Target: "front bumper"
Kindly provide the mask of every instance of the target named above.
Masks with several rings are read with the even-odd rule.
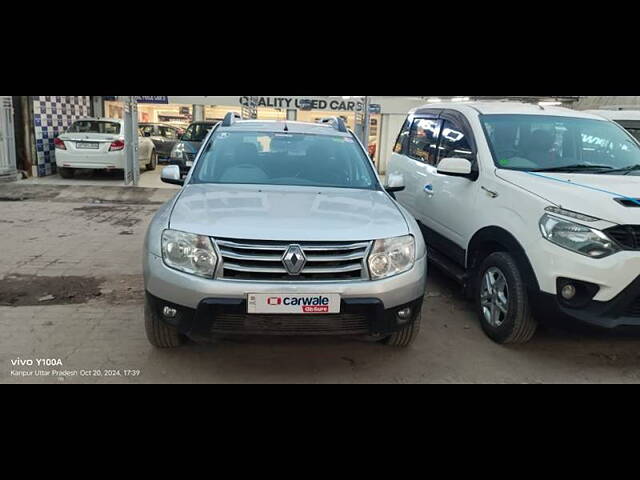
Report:
[[[556,295],[540,292],[534,303],[542,318],[554,318],[559,315],[567,316],[574,320],[596,326],[607,328],[613,328],[621,326],[640,326],[640,276],[638,276],[614,298],[608,301],[600,301],[592,300],[582,307],[570,307],[563,304]]]
[[[534,271],[541,291],[554,295],[556,294],[556,283],[558,278],[569,278],[599,285],[599,289],[594,299],[599,302],[609,302],[623,292],[634,280],[640,273],[640,252],[632,251],[622,251],[601,259],[588,258],[579,254],[560,247],[541,237],[525,249]]]
[[[247,314],[246,300],[241,298],[204,298],[195,309],[189,308],[159,299],[147,292],[147,299],[151,308],[155,310],[157,316],[168,324],[177,328],[179,332],[193,338],[200,338],[218,335],[293,335],[297,336],[308,335],[387,335],[411,324],[421,314],[422,296],[406,304],[386,309],[381,301],[375,298],[355,298],[341,299],[341,314],[317,315],[263,315]],[[399,320],[397,312],[405,308],[411,308],[412,314],[409,319]],[[163,315],[165,306],[176,310],[175,316],[169,318]]]
[[[340,295],[342,299],[359,298],[374,298],[380,300],[386,309],[408,303],[424,295],[427,271],[426,256],[418,259],[411,270],[393,277],[375,281],[365,280],[338,282],[260,282],[208,279],[180,272],[167,267],[160,256],[146,252],[143,265],[146,290],[152,295],[163,300],[194,309],[198,308],[201,301],[208,298],[246,299],[248,293],[281,294],[318,294],[335,293]]]

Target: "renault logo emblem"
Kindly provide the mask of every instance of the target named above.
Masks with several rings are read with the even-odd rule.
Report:
[[[305,265],[307,260],[305,255],[303,251],[299,245],[290,245],[282,258],[282,262],[286,269],[290,275],[297,275],[301,272]]]

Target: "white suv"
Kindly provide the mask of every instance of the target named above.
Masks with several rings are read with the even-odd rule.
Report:
[[[416,217],[424,233],[430,260],[455,276],[474,297],[482,327],[489,337],[500,343],[526,342],[533,336],[541,316],[553,319],[562,314],[598,326],[640,325],[640,198],[640,147],[637,140],[617,124],[596,115],[564,109],[512,102],[480,102],[428,105],[411,111],[400,133],[389,164],[389,184],[407,187],[396,194],[398,201]]]

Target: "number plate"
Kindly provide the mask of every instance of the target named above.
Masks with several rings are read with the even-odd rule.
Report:
[[[77,142],[75,146],[79,149],[97,149],[99,148],[99,144],[95,142]]]
[[[259,294],[249,293],[247,300],[247,313],[252,314],[327,314],[340,312],[340,294]]]
[[[195,162],[191,161],[186,161],[186,166],[189,167],[193,166],[193,163]]]

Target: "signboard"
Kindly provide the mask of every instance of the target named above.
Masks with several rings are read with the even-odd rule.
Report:
[[[138,103],[157,104],[169,104],[168,96],[137,96],[133,98],[135,98]],[[104,101],[118,101],[116,100],[125,101],[125,97],[111,96],[103,96]]]
[[[280,97],[270,97],[256,97],[258,107],[278,108],[285,109],[314,110],[349,111],[355,111],[362,110],[362,103],[354,100],[334,99],[312,98]],[[243,96],[238,99],[241,106],[248,106],[251,97]]]
[[[168,96],[139,96],[135,97],[138,103],[157,104],[168,104]]]
[[[381,105],[379,104],[370,104],[369,107],[369,112],[373,114],[380,114],[381,112]]]

